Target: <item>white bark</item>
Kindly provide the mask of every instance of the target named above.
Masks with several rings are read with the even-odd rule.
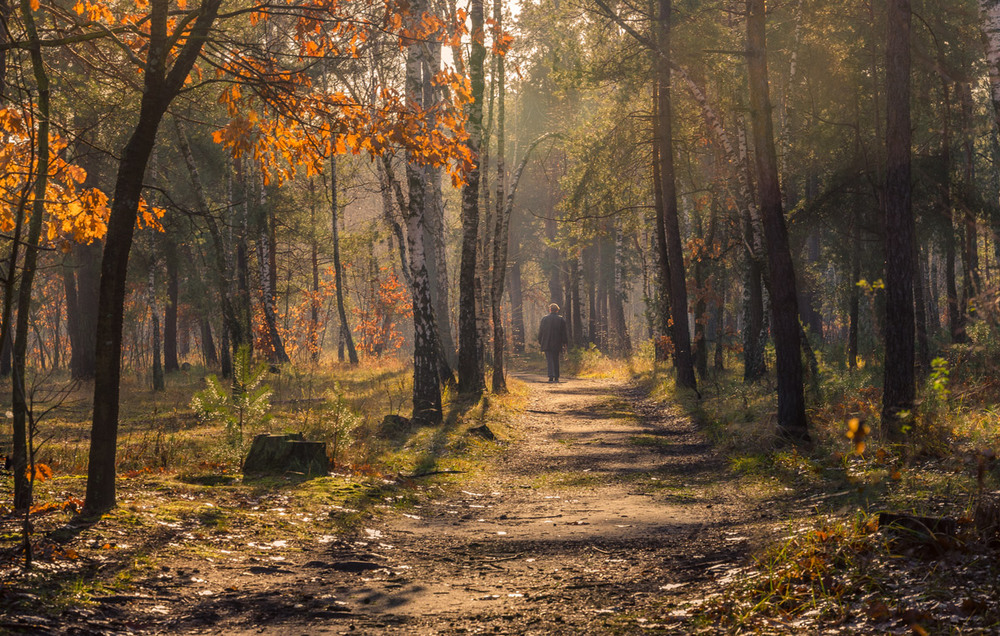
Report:
[[[979,0],[983,31],[986,47],[986,53],[991,99],[994,109],[994,116],[1000,128],[1000,0]]]

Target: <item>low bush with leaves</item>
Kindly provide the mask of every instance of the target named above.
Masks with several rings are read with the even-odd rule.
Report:
[[[343,463],[343,456],[345,451],[353,441],[353,434],[365,419],[353,410],[347,400],[346,396],[339,383],[334,383],[334,389],[327,393],[323,406],[319,410],[318,417],[307,419],[307,425],[301,431],[307,439],[328,443],[328,451],[332,464],[335,468]]]

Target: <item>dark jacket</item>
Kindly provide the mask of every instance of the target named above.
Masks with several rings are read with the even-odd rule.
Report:
[[[538,336],[538,340],[542,351],[555,352],[559,352],[568,342],[566,324],[564,318],[554,313],[550,313],[542,318]]]

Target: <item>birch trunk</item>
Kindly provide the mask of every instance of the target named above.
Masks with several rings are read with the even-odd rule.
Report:
[[[439,424],[442,420],[442,407],[438,372],[439,348],[434,311],[431,296],[424,244],[426,208],[428,204],[424,170],[408,156],[406,170],[408,191],[407,234],[412,280],[412,303],[414,331],[413,421],[423,424]],[[423,46],[418,42],[410,42],[407,48],[406,71],[406,91],[408,99],[422,110],[425,106],[422,93],[421,75],[424,64]],[[418,0],[413,8],[414,16],[421,17],[425,8],[422,1]]]
[[[440,167],[426,166],[424,170],[427,199],[424,245],[427,251],[427,264],[432,298],[443,360],[442,367],[446,369],[445,376],[451,376],[451,369],[457,362],[456,349],[452,335],[449,306],[449,280],[446,250],[444,208],[442,185],[442,171]],[[425,63],[422,69],[422,89],[424,104],[429,107],[438,100],[438,92],[433,83],[433,77],[441,67],[442,45],[440,41],[433,41],[426,44]]]
[[[990,95],[993,111],[995,129],[1000,131],[1000,0],[978,0],[986,51],[986,58],[990,89]]]
[[[497,393],[507,393],[504,369],[505,336],[501,306],[505,281],[508,244],[509,211],[505,209],[506,178],[505,153],[505,99],[506,95],[505,74],[505,57],[495,53],[495,75],[493,83],[496,87],[497,94],[496,145],[496,196],[495,225],[493,235],[493,254],[490,301],[493,329],[492,392]],[[503,3],[499,0],[494,0],[494,28],[496,33],[502,33],[502,9]]]
[[[481,169],[480,154],[482,139],[483,96],[485,84],[483,67],[486,53],[484,42],[484,13],[483,0],[470,0],[470,11],[472,40],[468,72],[470,79],[472,101],[467,105],[467,118],[468,146],[474,158],[474,163],[466,178],[462,193],[462,225],[463,233],[461,253],[459,295],[459,392],[476,396],[481,393],[484,387],[483,373],[479,362],[479,337],[476,320],[477,314],[475,291],[479,226],[479,193]]]

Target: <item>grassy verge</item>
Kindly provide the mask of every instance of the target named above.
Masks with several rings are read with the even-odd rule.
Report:
[[[743,496],[769,508],[767,516],[779,520],[759,532],[772,535],[739,572],[727,572],[697,600],[673,607],[667,593],[663,615],[648,618],[647,626],[665,618],[687,621],[688,629],[710,633],[996,633],[1000,628],[1000,574],[998,491],[1000,478],[995,457],[1000,445],[996,406],[1000,401],[1000,351],[974,339],[972,345],[950,348],[920,380],[918,403],[902,440],[892,439],[879,428],[881,369],[870,365],[851,371],[820,360],[820,376],[807,379],[807,397],[812,443],[809,447],[788,446],[776,434],[776,389],[772,378],[744,385],[738,360],[729,359],[730,369],[700,378],[700,396],[674,388],[672,367],[650,363],[650,355],[628,361],[609,360],[593,350],[577,352],[569,359],[575,373],[596,377],[631,378],[667,408],[681,408],[697,422],[728,463],[730,476]],[[654,443],[637,437],[635,445]]]
[[[509,394],[468,401],[444,392],[445,421],[438,427],[386,426],[383,416],[409,414],[410,378],[406,363],[388,361],[355,368],[339,365],[301,370],[286,368],[266,379],[273,392],[269,417],[259,421],[253,432],[303,432],[308,439],[327,441],[334,467],[330,475],[309,480],[300,474],[246,479],[239,471],[239,456],[226,442],[222,425],[197,416],[190,398],[205,386],[195,372],[169,375],[167,391],[155,393],[135,384],[125,387],[119,451],[118,506],[99,520],[84,521],[74,516],[83,498],[89,425],[85,388],[76,388],[39,425],[46,442],[36,459],[52,468],[53,478],[36,483],[32,541],[36,562],[31,572],[22,570],[21,520],[10,513],[12,479],[8,473],[0,482],[0,613],[54,615],[70,607],[82,608],[109,595],[134,590],[165,573],[200,567],[205,571],[224,561],[278,561],[310,546],[360,534],[383,514],[411,509],[451,487],[456,480],[483,471],[519,433],[514,416],[523,410],[527,387],[511,378]]]

